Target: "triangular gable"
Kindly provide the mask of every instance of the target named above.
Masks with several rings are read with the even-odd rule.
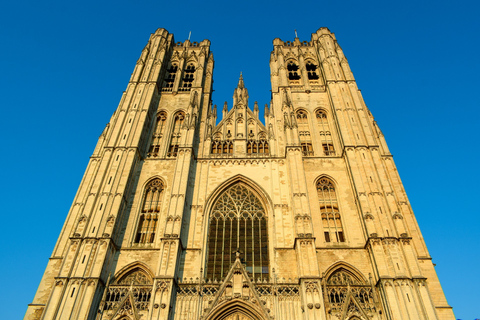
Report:
[[[358,317],[362,319],[370,319],[363,309],[359,303],[355,298],[350,290],[349,291],[345,300],[345,304],[343,306],[341,319],[348,319],[354,316]]]
[[[239,310],[246,309],[243,307],[248,305],[252,315],[248,316],[254,320],[271,319],[266,308],[265,307],[254,289],[254,285],[251,281],[239,257],[239,253],[237,251],[237,256],[224,281],[215,295],[209,308],[205,310],[205,312],[201,319],[205,319],[216,318],[227,310],[233,310],[237,304]]]
[[[114,320],[122,318],[124,316],[126,316],[133,320],[138,320],[139,316],[135,306],[135,301],[131,290],[130,290],[123,300],[114,311],[112,316],[110,319]]]

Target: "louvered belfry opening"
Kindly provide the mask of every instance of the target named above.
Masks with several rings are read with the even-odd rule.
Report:
[[[252,278],[256,280],[268,278],[269,270],[268,236],[267,227],[267,215],[259,199],[249,187],[242,183],[237,183],[226,190],[218,197],[210,215],[209,228],[206,278],[212,280],[221,280],[226,276],[235,259],[237,250],[239,250],[241,259]]]

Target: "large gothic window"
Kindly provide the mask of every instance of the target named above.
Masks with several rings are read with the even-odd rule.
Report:
[[[317,126],[319,130],[323,151],[324,156],[334,156],[335,152],[330,126],[328,121],[326,112],[322,110],[317,110],[316,113]]]
[[[167,117],[166,113],[162,111],[157,115],[155,127],[152,137],[151,145],[147,156],[150,157],[158,157],[159,155],[160,148],[162,139],[164,135],[166,125],[166,121]]]
[[[178,152],[178,149],[181,137],[181,128],[184,122],[185,116],[184,112],[180,111],[175,114],[173,128],[171,137],[169,149],[167,155],[169,157],[176,157]]]
[[[158,217],[161,207],[161,201],[164,187],[162,181],[159,179],[154,179],[147,184],[144,192],[142,206],[136,237],[134,242],[139,244],[152,243],[154,242],[154,238],[156,233]]]
[[[260,201],[250,188],[242,183],[238,183],[229,188],[220,195],[215,204],[210,215],[208,240],[207,269],[206,275],[209,280],[221,280],[226,276],[235,259],[235,253],[239,250],[247,271],[251,274],[253,279],[259,279],[268,278],[269,270],[268,236],[267,231],[267,215]]]
[[[296,112],[296,116],[299,134],[299,138],[302,148],[302,152],[303,156],[313,156],[314,154],[312,143],[311,139],[309,126],[307,112],[303,110],[299,110]]]
[[[326,178],[320,178],[316,184],[323,227],[325,240],[327,242],[345,242],[345,238],[339,210],[336,191],[333,182]]]

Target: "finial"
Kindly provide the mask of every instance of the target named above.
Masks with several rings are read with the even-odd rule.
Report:
[[[244,85],[242,72],[241,71],[238,85],[238,88],[244,88]]]
[[[299,38],[298,37],[296,29],[294,30],[295,32],[295,38]]]
[[[236,257],[236,259],[240,259],[240,253],[241,253],[239,249],[237,249],[235,253]]]
[[[228,105],[226,101],[225,100],[223,110],[226,111],[228,111]]]
[[[189,33],[188,39],[190,42],[191,34],[191,30]]]

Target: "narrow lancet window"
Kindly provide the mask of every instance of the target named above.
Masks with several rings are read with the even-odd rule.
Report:
[[[149,151],[147,155],[149,157],[160,157],[159,153],[164,134],[166,123],[167,116],[165,112],[160,112],[157,116],[154,131],[152,135],[151,145]]]
[[[320,135],[320,139],[322,144],[323,154],[325,156],[335,156],[335,150],[333,142],[332,137],[330,126],[328,121],[327,114],[322,110],[317,110],[316,113],[317,127]]]
[[[162,91],[172,91],[173,89],[174,84],[176,75],[178,68],[177,64],[175,63],[173,63],[167,70],[164,81],[164,85],[162,89]]]
[[[290,82],[296,84],[299,82],[300,78],[300,73],[298,65],[294,62],[292,61],[288,63],[287,67],[288,75]]]
[[[333,182],[326,178],[320,178],[316,184],[318,198],[324,233],[325,241],[328,242],[345,242],[344,232],[340,216],[339,208],[336,191]]]
[[[161,207],[161,201],[164,187],[162,181],[159,179],[154,179],[147,184],[144,192],[141,212],[138,225],[136,237],[134,242],[138,244],[153,243],[155,237],[157,226],[158,217]]]
[[[167,155],[167,157],[176,157],[177,155],[180,142],[181,138],[181,129],[183,125],[185,118],[185,114],[182,112],[177,112],[174,117],[174,122],[172,132],[169,149]]]
[[[296,114],[298,128],[300,144],[301,144],[303,156],[313,156],[314,154],[313,147],[310,134],[310,130],[308,120],[307,112],[303,110],[298,110]]]
[[[185,67],[184,74],[182,80],[182,85],[179,91],[190,91],[192,87],[194,79],[195,67],[193,64],[189,63],[186,68]]]
[[[306,67],[308,78],[310,81],[311,82],[316,82],[319,78],[319,77],[316,72],[317,68],[317,66],[311,62],[307,62],[306,65]]]

